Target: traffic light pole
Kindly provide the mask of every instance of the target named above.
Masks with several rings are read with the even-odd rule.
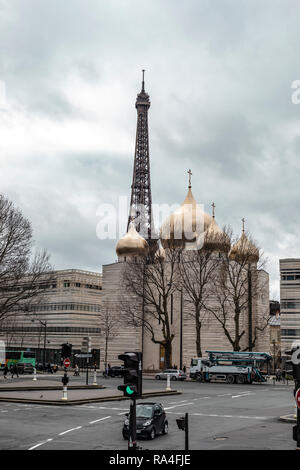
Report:
[[[185,450],[189,450],[189,428],[188,417],[188,413],[185,413]]]
[[[134,397],[130,402],[130,413],[129,428],[128,449],[129,450],[136,450],[137,445],[136,438],[136,400]]]
[[[299,403],[297,403],[297,422],[295,426],[294,425],[293,433],[294,433],[293,437],[297,444],[296,445],[296,450],[300,450],[300,414]],[[297,392],[300,388],[300,380],[298,379],[299,380],[295,380],[295,387],[294,392],[295,400],[297,396]]]
[[[89,362],[89,358],[87,358],[86,367],[87,365],[86,372],[86,385],[88,385],[88,370]]]

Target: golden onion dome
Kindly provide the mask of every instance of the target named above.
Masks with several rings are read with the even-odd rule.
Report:
[[[216,251],[228,253],[230,249],[231,245],[230,244],[230,240],[227,234],[226,234],[221,230],[216,222],[214,216],[211,223],[208,228],[204,233],[202,240],[203,245],[203,249],[207,251]]]
[[[149,250],[149,246],[146,240],[137,232],[133,222],[130,222],[129,228],[127,233],[118,242],[116,246],[116,252],[118,257],[135,256],[139,256],[143,257],[148,255]]]
[[[233,246],[229,254],[230,259],[239,262],[257,263],[259,259],[259,249],[250,241],[245,234],[244,229],[240,238],[237,243]]]
[[[183,203],[178,210],[169,216],[163,223],[160,229],[160,237],[163,247],[166,248],[170,246],[184,246],[186,242],[195,242],[200,230],[200,232],[207,230],[212,221],[212,217],[204,212],[203,211],[200,205],[198,205],[189,186],[189,189],[186,197]]]

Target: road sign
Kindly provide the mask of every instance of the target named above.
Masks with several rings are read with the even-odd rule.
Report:
[[[66,358],[63,363],[64,365],[64,367],[69,368],[71,363],[69,358]]]
[[[75,357],[80,358],[88,358],[92,357],[92,354],[88,354],[89,353],[85,354],[75,354]]]
[[[296,403],[298,408],[300,409],[300,387],[296,392],[295,397]]]

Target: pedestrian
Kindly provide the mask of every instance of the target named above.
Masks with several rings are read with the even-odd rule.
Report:
[[[6,363],[4,369],[3,373],[4,379],[7,379],[7,374],[9,370],[7,365]]]
[[[80,375],[79,372],[79,368],[77,363],[75,366],[74,376],[79,376]]]
[[[285,383],[286,373],[285,369],[284,371],[283,369],[282,374],[283,383]]]
[[[13,376],[16,375],[17,375],[17,379],[18,377],[19,379],[18,370],[16,363],[12,366],[11,371],[11,378],[15,377]]]
[[[183,368],[183,372],[186,373],[186,366],[184,364]]]
[[[281,381],[281,372],[279,368],[277,369],[276,370],[276,381]]]

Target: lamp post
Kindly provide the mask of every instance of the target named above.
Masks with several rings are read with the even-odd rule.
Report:
[[[46,351],[46,346],[47,328],[47,320],[43,321],[39,319],[33,319],[30,321],[35,322],[33,321],[38,320],[40,324],[44,327],[44,340],[43,357],[43,370],[45,370],[45,365],[46,359],[45,361]]]
[[[180,370],[182,370],[183,364],[182,365],[183,353],[183,292],[181,287],[180,308]]]

